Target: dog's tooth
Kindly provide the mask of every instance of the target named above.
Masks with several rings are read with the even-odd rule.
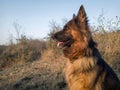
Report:
[[[60,43],[58,41],[57,46],[58,47],[60,47]]]
[[[57,45],[57,47],[59,47],[63,45],[63,42],[58,42]]]

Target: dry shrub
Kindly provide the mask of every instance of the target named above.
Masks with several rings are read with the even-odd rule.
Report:
[[[0,45],[0,56],[3,52],[3,51],[8,47],[4,45]]]
[[[8,45],[6,49],[4,50],[0,56],[0,68],[6,67],[17,64],[18,63],[22,63],[29,62],[37,60],[41,57],[41,53],[42,53],[45,48],[46,50],[46,45],[44,41],[40,40],[42,41],[38,40],[34,40],[30,39],[31,40],[21,41],[20,42],[16,44]]]
[[[42,54],[42,60],[47,60],[45,59],[49,60],[47,59],[53,60],[58,59],[58,57],[62,56],[62,52],[61,48],[58,48],[57,46],[57,42],[54,41],[51,37],[54,33],[60,30],[61,30],[60,24],[59,26],[56,22],[52,21],[54,22],[49,23],[52,25],[50,25],[51,27],[50,31],[47,37],[46,38],[46,48],[47,48]]]
[[[112,66],[115,70],[120,71],[119,64],[120,66],[120,45],[119,47],[120,43],[120,31],[113,31],[115,32],[110,32],[106,33],[102,34],[104,33],[98,33],[94,35],[94,38],[97,43],[98,43],[98,47],[103,57],[108,64]]]

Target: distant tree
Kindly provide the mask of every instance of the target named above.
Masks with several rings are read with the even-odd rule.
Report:
[[[21,33],[20,31],[22,27],[16,20],[13,24],[14,27],[16,32],[17,39],[20,39]]]

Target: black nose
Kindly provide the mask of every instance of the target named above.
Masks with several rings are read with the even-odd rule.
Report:
[[[57,38],[56,37],[56,35],[54,34],[50,37],[53,39]]]

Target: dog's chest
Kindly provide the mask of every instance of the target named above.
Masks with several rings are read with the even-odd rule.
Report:
[[[88,90],[89,90],[90,87],[93,87],[91,86],[95,77],[94,76],[92,73],[87,74],[85,73],[86,74],[82,73],[72,73],[71,75],[69,71],[67,74],[66,72],[66,79],[68,84],[71,89],[69,90],[85,90],[83,89]],[[69,73],[69,74],[68,75],[68,73]],[[75,89],[72,89],[73,88]]]
[[[89,90],[90,87],[93,87],[91,86],[95,77],[95,73],[96,74],[94,70],[92,70],[89,72],[82,72],[83,69],[90,69],[90,67],[89,66],[85,64],[85,67],[83,67],[83,64],[85,63],[81,63],[81,65],[80,62],[77,62],[73,64],[69,62],[68,62],[66,67],[65,70],[65,74],[68,85],[70,88],[70,90]],[[80,65],[78,65],[79,63]]]

